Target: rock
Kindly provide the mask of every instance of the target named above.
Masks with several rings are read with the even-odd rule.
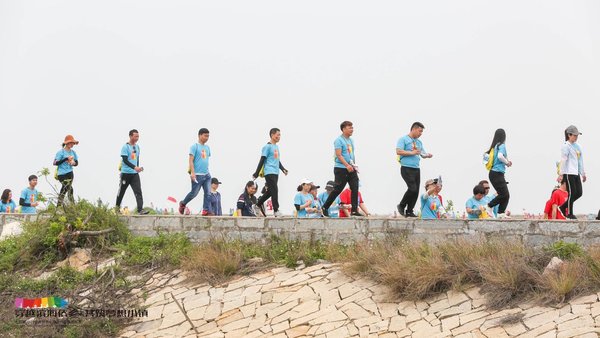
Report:
[[[564,265],[564,263],[561,259],[557,257],[553,257],[550,262],[546,267],[544,270],[543,275],[545,276],[550,273],[558,270],[563,263]]]
[[[69,256],[68,258],[56,264],[60,267],[69,266],[73,268],[78,271],[82,271],[89,267],[89,263],[91,260],[91,252],[89,249],[75,248]]]
[[[7,238],[12,236],[16,236],[20,235],[23,231],[23,229],[21,223],[17,221],[13,221],[5,224],[0,234],[0,240],[3,240]]]

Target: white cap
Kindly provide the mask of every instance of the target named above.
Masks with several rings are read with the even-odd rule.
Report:
[[[304,178],[301,182],[301,184],[312,184],[313,182],[313,181],[306,178]]]

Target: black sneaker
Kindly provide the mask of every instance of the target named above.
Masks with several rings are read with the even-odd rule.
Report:
[[[328,211],[328,209],[323,208],[322,211],[322,216],[325,217],[330,217]]]
[[[405,206],[402,206],[400,203],[399,205],[398,203],[397,208],[399,215],[404,216],[405,216]]]
[[[570,219],[576,219],[578,218],[574,215],[572,214],[570,214],[565,218]]]
[[[405,217],[410,218],[415,218],[418,216],[416,215],[412,212],[406,212]]]
[[[351,216],[358,217],[363,217],[363,215],[357,211],[353,211],[352,213],[351,211]]]
[[[148,210],[142,210],[137,213],[140,215],[147,215],[151,212]]]

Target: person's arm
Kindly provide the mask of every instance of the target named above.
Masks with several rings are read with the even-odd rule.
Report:
[[[557,204],[553,204],[552,207],[552,219],[557,219],[558,204],[557,206]]]
[[[562,178],[565,173],[566,163],[568,159],[569,153],[569,149],[567,144],[563,144],[561,148],[561,157],[559,167],[559,174],[557,180],[560,183],[562,180]]]
[[[433,155],[429,153],[428,154],[421,143],[421,149],[420,156],[423,158],[432,158],[433,156]]]
[[[509,163],[509,161],[504,157],[503,153],[499,152],[497,157],[498,159],[499,160],[506,165],[510,164]]]
[[[408,156],[419,155],[420,153],[421,152],[417,149],[409,151],[399,148],[396,148],[396,154],[402,156]]]
[[[253,178],[257,178],[258,177],[261,170],[266,160],[266,156],[261,156],[260,160],[259,161],[258,165],[255,172],[252,175]]]
[[[580,147],[578,145],[579,150],[578,165],[578,172],[579,174],[582,178],[583,182],[586,182],[587,179],[586,174],[584,169],[583,158],[583,153]]]
[[[60,160],[55,159],[53,164],[56,166],[58,166],[67,161],[68,161],[68,157],[66,157]]]
[[[19,200],[19,204],[20,206],[31,207],[32,205],[30,203],[26,203],[24,198],[22,196]]]
[[[125,155],[120,156],[122,157],[123,163],[132,169],[135,169],[135,165],[131,163],[128,159],[128,157],[129,156]]]
[[[297,211],[298,211],[302,210],[300,209],[300,205],[298,204],[294,204],[295,207]]]
[[[221,216],[222,216],[222,210],[221,201],[221,197],[220,193],[217,193],[217,211],[216,215]]]
[[[286,175],[288,174],[288,170],[284,168],[284,167],[280,161],[279,163],[279,169]]]

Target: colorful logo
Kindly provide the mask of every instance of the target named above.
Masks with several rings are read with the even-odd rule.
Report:
[[[354,153],[353,152],[352,146],[351,144],[347,144],[348,152],[350,154]]]
[[[30,203],[34,203],[35,201],[35,194],[31,194],[30,197]]]
[[[275,149],[273,153],[275,155],[273,155],[275,159],[278,159],[279,158],[279,154],[277,149]]]
[[[67,307],[68,303],[66,300],[59,297],[47,297],[43,298],[36,298],[32,299],[26,298],[15,298],[15,308],[19,309],[36,308],[63,308]]]
[[[207,158],[206,153],[207,152],[203,149],[201,152],[201,157],[202,159],[206,159]]]

